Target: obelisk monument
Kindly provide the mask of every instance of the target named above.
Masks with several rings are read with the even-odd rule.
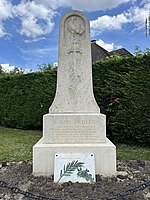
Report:
[[[33,175],[50,175],[54,173],[54,155],[57,153],[94,153],[95,157],[96,173],[105,176],[111,176],[116,175],[116,147],[106,138],[106,116],[100,113],[100,110],[95,100],[93,92],[92,69],[91,54],[90,31],[89,19],[80,11],[70,11],[61,18],[59,33],[59,50],[57,78],[57,85],[56,94],[53,102],[49,109],[49,113],[43,116],[43,136],[39,142],[33,147]]]

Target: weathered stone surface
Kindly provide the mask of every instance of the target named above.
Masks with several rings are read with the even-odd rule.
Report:
[[[73,143],[77,144],[84,143],[102,143],[106,142],[106,116],[102,114],[50,114],[46,114],[48,115],[44,115],[43,136],[43,143],[47,143],[47,144],[51,143],[60,144],[69,144]]]
[[[105,176],[116,176],[116,148],[106,137],[106,116],[100,113],[100,110],[96,102],[93,94],[92,71],[91,55],[90,32],[89,22],[86,16],[80,11],[72,11],[65,14],[62,18],[60,23],[59,44],[59,56],[57,76],[57,84],[56,95],[48,113],[43,118],[43,137],[33,148],[33,174],[37,176],[41,175],[48,176],[52,175],[54,172],[54,162],[55,154],[64,153],[70,154],[71,153],[93,153],[95,157],[95,167],[96,173]]]
[[[50,113],[66,113],[71,112],[76,113],[80,113],[84,112],[89,113],[99,113],[100,110],[96,102],[93,94],[92,73],[91,51],[90,34],[90,29],[89,22],[86,16],[82,12],[76,11],[72,11],[65,14],[62,18],[60,23],[59,42],[59,57],[57,77],[57,86],[56,95],[54,101],[51,106],[49,110]]]
[[[96,102],[93,94],[92,71],[91,54],[90,33],[90,29],[89,22],[87,18],[82,12],[78,11],[71,11],[63,16],[60,23],[59,46],[59,60],[57,76],[57,86],[56,95],[52,104],[49,110],[49,114],[45,115],[43,119],[44,124],[43,129],[43,143],[77,143],[102,143],[106,141],[106,119],[105,115],[100,114],[100,110]]]
[[[77,144],[44,144],[42,140],[42,138],[33,148],[33,174],[37,176],[49,176],[54,174],[54,162],[55,154],[58,153],[93,153],[95,157],[95,170],[96,174],[99,174],[104,176],[105,177],[115,176],[116,174],[116,148],[106,137],[106,142],[104,143],[97,143]]]

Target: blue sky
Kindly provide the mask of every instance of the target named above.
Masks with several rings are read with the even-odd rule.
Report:
[[[88,17],[90,21],[91,31],[91,39],[96,39],[97,43],[109,51],[123,47],[133,53],[136,45],[138,45],[142,51],[143,50],[150,47],[150,36],[145,37],[145,20],[149,13],[150,9],[150,0],[93,0],[91,1],[85,0],[11,0],[0,0],[0,64],[6,69],[12,68],[14,66],[20,67],[24,70],[33,69],[34,71],[38,69],[37,65],[45,63],[54,63],[58,61],[58,42],[59,22],[62,15],[66,12],[74,9],[83,11]]]

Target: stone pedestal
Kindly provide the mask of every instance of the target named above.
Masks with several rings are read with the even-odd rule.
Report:
[[[94,153],[95,158],[96,174],[98,174],[102,175],[106,177],[115,176],[116,174],[116,148],[114,144],[112,144],[107,138],[105,143],[99,143],[93,144],[95,143],[81,144],[44,144],[43,141],[43,137],[33,148],[33,174],[37,176],[43,175],[44,176],[48,176],[54,174],[54,163],[55,153]]]
[[[43,116],[43,136],[41,140],[33,147],[33,174],[37,176],[43,175],[46,176],[52,175],[54,172],[54,165],[55,153],[94,153],[95,159],[96,173],[105,176],[116,176],[116,149],[115,145],[110,142],[106,137],[106,116],[102,114],[93,114],[89,113],[87,114],[48,114]]]
[[[38,176],[43,175],[48,176],[54,174],[54,165],[55,153],[94,153],[95,159],[96,173],[105,176],[116,176],[116,148],[106,137],[106,119],[105,115],[101,114],[98,106],[95,100],[93,92],[92,71],[91,53],[90,34],[90,28],[88,19],[82,12],[76,11],[72,11],[65,14],[62,18],[60,23],[59,42],[59,55],[57,75],[57,88],[55,97],[48,114],[43,116],[43,137],[33,148],[33,174]]]

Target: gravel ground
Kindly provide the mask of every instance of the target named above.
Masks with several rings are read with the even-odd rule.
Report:
[[[18,187],[25,191],[29,191],[37,195],[42,195],[54,198],[69,200],[71,199],[80,200],[100,199],[107,196],[108,197],[112,196],[116,193],[123,192],[140,184],[147,180],[150,180],[150,161],[141,161],[128,160],[124,161],[117,161],[117,177],[109,178],[105,178],[99,175],[96,175],[96,183],[92,184],[86,183],[74,183],[70,182],[59,184],[53,182],[53,176],[49,177],[34,177],[32,174],[32,161],[24,162],[12,163],[5,167],[0,167],[0,180],[4,181],[8,183],[12,186]],[[144,190],[135,192],[134,194],[123,197],[117,199],[134,200],[150,200],[150,187],[146,187]],[[5,200],[29,200],[30,198],[25,197],[22,195],[13,193],[7,189],[0,188],[0,199]]]

